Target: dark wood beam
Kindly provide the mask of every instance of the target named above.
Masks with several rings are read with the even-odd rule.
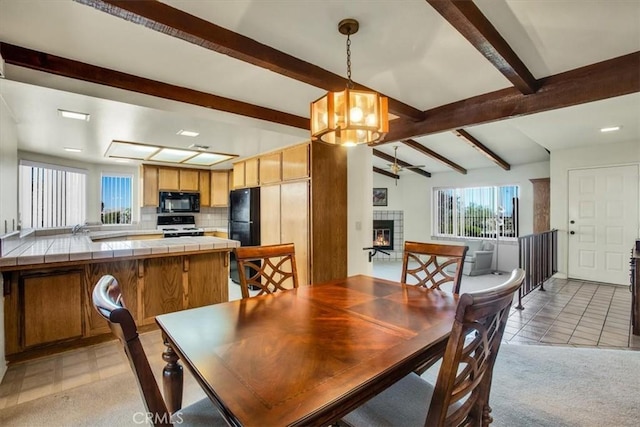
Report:
[[[440,162],[462,174],[467,174],[467,170],[459,165],[435,152],[429,149],[415,140],[410,139],[401,141],[406,145]]]
[[[400,179],[400,176],[393,173],[380,168],[374,166],[373,168],[373,172],[377,173],[393,178],[397,180]]]
[[[458,129],[454,131],[454,135],[455,134],[467,143],[505,170],[510,170],[510,165],[496,154],[484,145],[474,137],[463,129]]]
[[[169,36],[178,38],[205,48],[231,57],[328,91],[340,91],[346,87],[347,79],[338,75],[244,36],[157,1],[121,0],[74,0],[130,22],[141,25]],[[389,97],[389,111],[395,115],[414,121],[424,120],[423,111]],[[371,90],[359,84],[354,83],[355,88],[360,89]]]
[[[411,171],[426,177],[431,177],[431,173],[428,172],[421,169],[416,168],[412,165],[402,160],[396,158],[377,149],[373,149],[373,155],[377,157],[388,161],[392,163],[396,161],[399,166],[406,168],[410,168]]]
[[[0,42],[0,53],[7,64],[14,65],[76,79],[163,98],[263,120],[307,130],[310,128],[310,120],[307,118],[215,95],[140,77],[36,51]]]
[[[448,0],[427,0],[427,2],[455,28],[482,54],[523,94],[531,94],[537,91],[539,84],[532,74],[500,34],[472,1]]]
[[[540,80],[541,86],[536,94],[524,95],[514,88],[508,88],[466,99],[425,111],[427,119],[419,123],[410,122],[404,119],[393,120],[390,124],[390,130],[383,141],[371,145],[373,146],[466,127],[526,115],[593,102],[614,97],[640,92],[640,51],[555,75]]]

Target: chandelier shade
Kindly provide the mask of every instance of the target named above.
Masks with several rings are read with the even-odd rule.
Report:
[[[330,144],[349,146],[372,143],[379,141],[388,133],[388,98],[373,91],[354,89],[351,79],[350,40],[349,36],[358,31],[358,22],[352,19],[344,19],[339,25],[339,31],[347,36],[347,68],[348,80],[346,89],[339,92],[329,92],[324,96],[311,103],[311,138]]]

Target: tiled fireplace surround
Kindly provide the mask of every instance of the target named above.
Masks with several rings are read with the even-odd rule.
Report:
[[[391,255],[386,255],[379,252],[373,257],[374,260],[381,261],[395,261],[402,260],[403,253],[404,233],[404,228],[403,211],[385,210],[373,210],[373,220],[393,220],[394,228],[394,235],[393,240],[394,250],[384,250]],[[372,237],[372,244],[373,242],[373,235]]]

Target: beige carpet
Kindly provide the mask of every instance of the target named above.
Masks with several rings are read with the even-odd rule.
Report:
[[[640,352],[629,350],[611,350],[505,344],[501,348],[494,375],[491,398],[494,421],[493,426],[544,426],[563,427],[637,426],[640,414]],[[144,409],[132,374],[127,372],[108,379],[14,406],[0,411],[0,426],[139,426]],[[429,371],[425,376],[434,375]]]

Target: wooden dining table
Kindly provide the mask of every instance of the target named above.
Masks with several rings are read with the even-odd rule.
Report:
[[[162,331],[167,349],[162,356],[168,362],[163,374],[165,391],[170,411],[180,408],[182,396],[182,372],[177,360],[184,364],[230,424],[247,426],[326,425],[338,419],[403,377],[442,350],[453,325],[458,296],[444,291],[426,289],[362,275],[267,295],[196,308],[157,316],[156,321]]]

